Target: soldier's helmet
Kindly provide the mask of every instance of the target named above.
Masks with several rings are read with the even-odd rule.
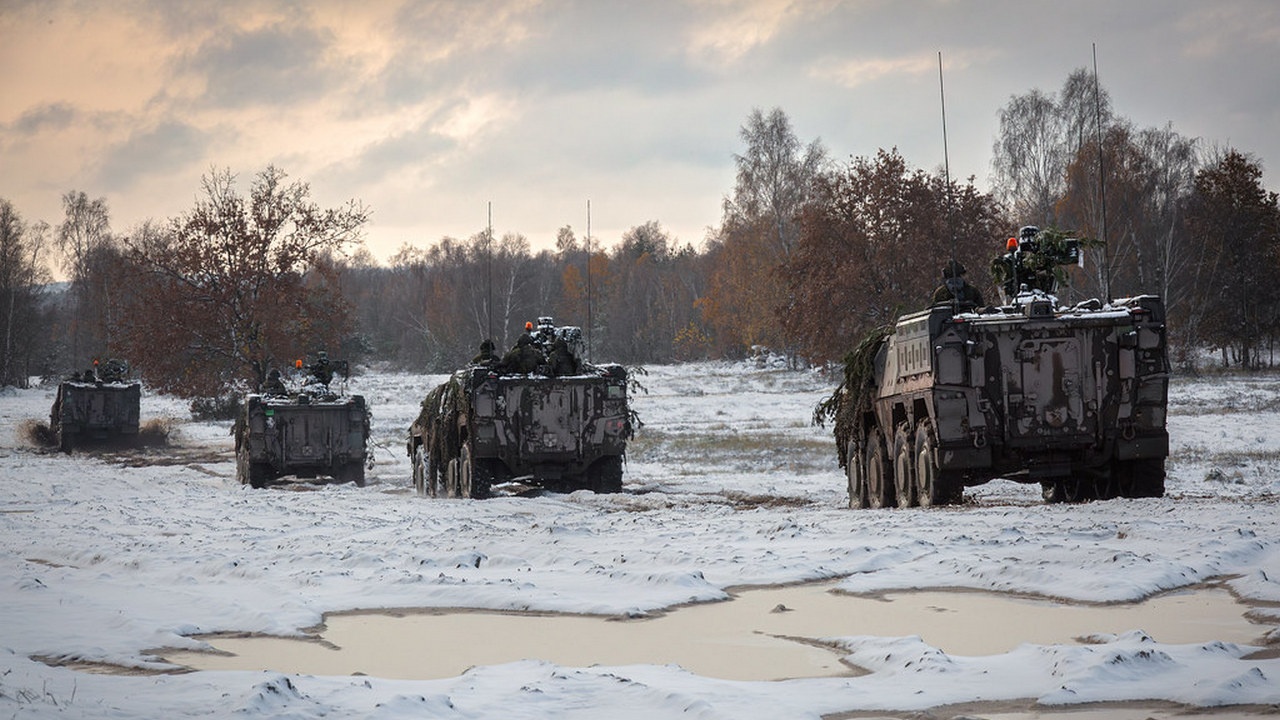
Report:
[[[494,349],[494,343],[492,339],[487,338],[483,340],[480,346],[480,350],[487,352],[492,352]]]
[[[1020,228],[1018,236],[1020,243],[1025,243],[1035,238],[1040,233],[1040,229],[1036,226],[1027,225]]]
[[[963,264],[952,258],[943,269],[943,278],[955,278],[964,276],[967,271]]]
[[[526,334],[527,335],[522,335],[518,338],[517,343],[517,347],[523,347],[531,344],[532,340],[530,336]]]

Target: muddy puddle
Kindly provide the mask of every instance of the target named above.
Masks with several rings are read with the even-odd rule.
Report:
[[[164,655],[168,661],[197,669],[267,670],[322,675],[366,674],[384,678],[421,679],[452,677],[471,667],[536,658],[566,666],[649,664],[677,664],[702,676],[741,680],[770,680],[855,674],[833,650],[816,642],[818,638],[863,635],[916,636],[952,655],[992,655],[1006,652],[1023,643],[1068,644],[1091,635],[1143,630],[1162,643],[1192,643],[1218,640],[1246,644],[1255,643],[1270,628],[1247,621],[1247,608],[1222,589],[1206,588],[1166,595],[1133,605],[1083,606],[979,592],[943,591],[892,593],[876,598],[831,593],[834,583],[742,590],[732,601],[682,607],[652,619],[622,620],[587,616],[465,611],[331,614],[317,641],[266,637],[210,638],[211,645],[228,654],[173,652]]]

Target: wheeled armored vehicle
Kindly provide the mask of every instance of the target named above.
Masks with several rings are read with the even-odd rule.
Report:
[[[92,443],[132,443],[139,437],[141,384],[128,379],[129,365],[121,360],[109,360],[101,365],[95,359],[93,367],[82,374],[76,372],[70,379],[60,383],[50,413],[50,429],[60,449],[67,453],[76,447]]]
[[[627,399],[627,372],[620,364],[568,363],[567,374],[553,370],[556,363],[549,359],[530,372],[517,371],[498,362],[477,363],[458,371],[426,396],[419,416],[409,429],[407,450],[412,462],[415,488],[419,494],[430,496],[486,498],[495,484],[511,482],[556,491],[587,489],[603,493],[621,491],[626,441],[632,436],[633,426]],[[577,328],[559,328],[554,337],[573,340]]]
[[[1141,296],[1102,303],[1096,299],[1060,308],[1051,294],[1022,285],[1020,293],[1004,306],[977,311],[946,302],[900,318],[895,325],[867,338],[846,366],[846,381],[834,396],[838,455],[847,475],[850,507],[921,506],[958,503],[964,488],[999,478],[1039,484],[1048,502],[1163,496],[1169,442],[1166,423],[1169,370],[1164,307],[1160,297]]]
[[[286,475],[307,479],[326,477],[341,483],[351,482],[358,486],[364,486],[370,422],[370,413],[362,396],[331,392],[327,381],[335,371],[346,374],[345,363],[325,363],[314,364],[312,377],[296,391],[285,390],[283,383],[269,384],[263,392],[246,395],[235,427],[237,476],[241,483],[260,488]]]

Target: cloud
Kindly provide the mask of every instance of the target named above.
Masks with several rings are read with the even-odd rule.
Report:
[[[296,23],[291,25],[277,24],[251,29],[232,29],[228,32],[214,34],[178,63],[178,74],[197,77],[205,82],[200,104],[226,108],[239,108],[257,105],[279,106],[321,97],[331,90],[335,82],[326,65],[326,50],[334,39],[327,31]]]
[[[163,176],[186,168],[194,163],[203,161],[209,138],[206,133],[190,125],[176,121],[165,121],[153,128],[132,134],[123,142],[105,151],[98,169],[99,182],[120,192],[140,182],[150,176]]]
[[[82,120],[81,114],[72,104],[65,102],[56,102],[39,106],[26,111],[8,126],[9,131],[25,136],[32,136],[47,131],[58,131],[67,129]]]
[[[722,67],[732,65],[753,50],[771,42],[789,22],[799,20],[803,16],[825,15],[831,3],[795,2],[788,0],[756,0],[749,2],[732,2],[728,0],[699,0],[693,4],[700,10],[700,21],[691,25],[687,37],[687,50],[693,57],[703,59]]]
[[[853,88],[889,77],[902,76],[918,76],[937,72],[937,63],[936,56],[916,54],[907,57],[834,60],[826,60],[815,64],[809,72],[816,78],[828,80],[846,88]]]

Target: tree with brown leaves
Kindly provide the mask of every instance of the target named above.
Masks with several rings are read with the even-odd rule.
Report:
[[[927,307],[947,260],[955,258],[967,267],[967,279],[989,298],[992,294],[988,262],[1004,248],[1000,240],[1010,229],[992,196],[978,192],[970,183],[948,187],[943,177],[909,169],[897,151],[880,151],[874,159],[856,158],[844,169],[826,174],[817,183],[815,197],[801,215],[799,241],[783,272],[790,288],[793,306],[778,309],[781,322],[804,357],[819,362],[838,360],[855,347],[869,330],[894,322],[899,315]]]
[[[306,182],[286,183],[286,173],[270,166],[254,177],[248,198],[237,193],[231,171],[213,171],[202,179],[203,194],[193,209],[163,226],[144,225],[127,240],[130,263],[130,296],[127,301],[126,354],[145,379],[155,388],[183,396],[214,395],[239,386],[259,387],[272,367],[285,365],[311,351],[337,347],[350,327],[347,307],[332,278],[333,264],[319,261],[358,242],[369,212],[354,199],[339,209],[322,209],[312,202]]]

